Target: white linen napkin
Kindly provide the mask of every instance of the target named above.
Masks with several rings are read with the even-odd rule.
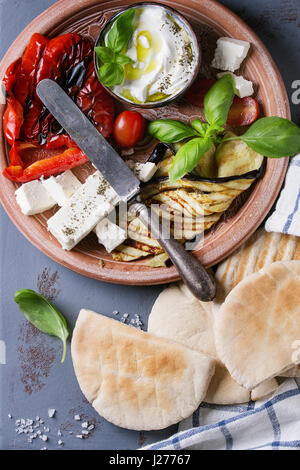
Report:
[[[179,432],[168,439],[143,447],[142,450],[177,450],[181,449],[198,450],[300,450],[300,379],[288,379],[283,382],[273,395],[255,402],[242,405],[225,406],[202,403],[197,411],[189,418],[179,423]]]
[[[275,210],[271,216],[266,220],[265,227],[266,231],[271,232],[279,232],[292,235],[300,236],[300,154],[291,159],[287,173],[284,187],[277,202]]]

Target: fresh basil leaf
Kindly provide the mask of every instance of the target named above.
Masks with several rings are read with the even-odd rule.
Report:
[[[190,127],[186,124],[176,120],[166,119],[159,119],[151,122],[148,126],[148,133],[162,142],[169,143],[175,143],[190,137],[199,136],[198,132]]]
[[[204,137],[206,136],[210,126],[209,125],[208,123],[204,123],[199,119],[193,119],[195,120],[191,121],[191,125],[200,135]]]
[[[67,323],[64,317],[52,303],[43,296],[30,289],[24,289],[16,291],[14,298],[19,307],[24,314],[28,321],[41,331],[43,332],[60,338],[63,344],[63,353],[61,362],[64,362],[66,353],[66,341],[69,335]]]
[[[98,73],[99,78],[100,82],[109,87],[121,84],[124,78],[124,70],[122,66],[118,64],[114,63],[106,63],[100,67]]]
[[[208,122],[211,126],[223,127],[226,123],[229,111],[233,101],[234,95],[234,81],[231,75],[227,74],[218,80],[209,90],[205,96],[204,101],[204,113],[206,118]]]
[[[239,136],[239,139],[243,140],[250,147],[257,152],[267,157],[275,158],[293,156],[300,152],[300,128],[292,122],[286,119],[278,117],[266,117],[258,120],[254,123],[251,126],[243,135]]]
[[[133,21],[135,14],[135,9],[128,9],[117,18],[107,36],[107,46],[111,48],[114,52],[119,53],[125,48],[126,48],[133,34],[134,29],[133,26]]]
[[[211,148],[212,144],[211,139],[207,138],[194,138],[188,142],[183,145],[178,151],[175,156],[171,167],[169,171],[169,178],[171,183],[173,183],[191,171],[192,171],[199,162],[202,156]]]
[[[131,63],[134,61],[129,57],[125,55],[119,54],[118,54],[115,59],[115,62],[123,66],[129,63]]]
[[[97,55],[97,56],[103,64],[106,63],[110,63],[115,61],[115,53],[108,47],[101,46],[97,46],[96,48],[95,46],[95,51]]]

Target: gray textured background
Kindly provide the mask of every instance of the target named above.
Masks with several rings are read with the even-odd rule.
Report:
[[[130,287],[111,285],[85,278],[62,267],[49,259],[30,244],[16,229],[0,206],[0,296],[1,301],[0,338],[6,342],[6,365],[0,364],[0,449],[39,449],[45,445],[50,449],[57,449],[57,430],[62,429],[64,449],[133,449],[166,437],[176,430],[176,426],[159,432],[133,432],[116,427],[97,415],[81,394],[73,372],[69,349],[65,365],[60,364],[61,347],[60,342],[37,331],[26,322],[13,302],[14,291],[21,288],[32,288],[52,299],[65,315],[70,325],[74,324],[78,311],[82,307],[93,309],[111,317],[114,309],[121,313],[139,314],[146,325],[148,315],[161,287]],[[296,0],[227,0],[221,2],[240,15],[265,43],[281,71],[290,99],[292,94],[292,82],[300,79],[299,49],[300,45],[300,1]],[[0,59],[15,38],[31,20],[55,2],[51,0],[0,0]],[[24,435],[16,435],[14,422],[18,417],[34,418],[38,415],[43,418],[51,430],[47,444],[37,439],[30,445]],[[80,431],[80,424],[72,418],[77,413],[97,426],[89,439],[81,440],[73,436]],[[300,106],[291,103],[293,118],[300,125]],[[54,419],[47,418],[48,407],[56,408],[57,412]],[[13,420],[7,417],[8,413],[13,414]],[[70,436],[69,431],[75,432]]]

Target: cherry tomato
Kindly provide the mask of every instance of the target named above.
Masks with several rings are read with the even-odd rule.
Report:
[[[130,148],[135,146],[136,144],[144,135],[146,127],[146,121],[140,113],[133,111],[123,111],[117,118],[114,123],[113,132],[114,138],[116,142],[120,147],[125,148]]]
[[[227,124],[231,126],[244,126],[252,124],[259,116],[260,110],[258,102],[254,99],[250,97],[246,97],[242,98],[235,97],[233,103],[231,107],[228,115]]]
[[[200,79],[196,81],[195,81],[191,87],[189,89],[185,95],[185,99],[191,104],[202,108],[204,105],[204,98],[206,94],[208,91],[216,81],[217,80],[211,79]]]

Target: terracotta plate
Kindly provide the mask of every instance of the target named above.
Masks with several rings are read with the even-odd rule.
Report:
[[[224,35],[248,41],[252,44],[251,52],[246,61],[243,74],[258,86],[258,97],[263,113],[268,116],[273,115],[290,118],[289,103],[282,79],[273,61],[265,47],[251,29],[229,10],[212,0],[201,1],[189,0],[165,0],[165,4],[176,8],[190,20],[199,38],[203,50],[202,70],[206,75],[211,73],[209,66],[213,53],[217,36]],[[54,260],[67,267],[86,276],[109,282],[125,284],[142,285],[158,284],[178,280],[178,275],[175,267],[163,268],[151,268],[144,265],[145,261],[127,263],[115,262],[97,242],[93,233],[70,252],[63,251],[58,243],[46,230],[46,221],[52,211],[33,217],[23,216],[16,203],[14,193],[16,186],[1,175],[0,196],[3,206],[12,220],[22,233],[39,249]],[[194,253],[207,266],[212,266],[227,256],[252,234],[268,213],[281,187],[287,166],[287,159],[268,159],[266,172],[264,176],[245,197],[236,202],[219,224],[205,236],[204,240]],[[36,32],[51,36],[70,31],[77,32],[95,37],[105,20],[120,8],[136,2],[117,0],[112,1],[98,0],[62,0],[54,5],[30,23],[11,46],[0,65],[0,78],[2,78],[8,65],[21,55],[32,34]],[[191,107],[187,109],[185,103],[177,103],[165,108],[147,111],[152,117],[161,116],[176,117],[180,119],[198,115],[198,109]],[[0,173],[7,165],[8,148],[3,138],[2,128],[0,128]],[[81,178],[89,171],[87,167],[80,170]],[[0,105],[0,117],[1,127],[4,105]]]

